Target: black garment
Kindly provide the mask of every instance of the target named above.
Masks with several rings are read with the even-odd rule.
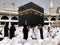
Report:
[[[24,36],[23,38],[27,40],[28,36],[28,31],[27,26],[24,26],[23,32]]]
[[[4,40],[3,39],[3,37],[0,37],[0,41]],[[2,35],[2,32],[0,32],[0,35]]]
[[[10,38],[11,40],[14,36],[14,32],[16,31],[16,29],[13,24],[10,28]]]
[[[8,32],[9,28],[7,23],[4,28],[4,37],[8,37]]]
[[[2,39],[4,38],[0,38],[0,41],[4,40]]]
[[[43,34],[43,30],[44,29],[40,28],[40,35],[41,39],[44,39]]]
[[[2,35],[1,31],[0,34],[1,35]]]

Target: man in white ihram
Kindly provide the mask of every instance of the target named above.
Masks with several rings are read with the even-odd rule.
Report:
[[[31,27],[30,25],[28,35],[28,39],[35,39],[35,34],[34,30],[35,26],[33,26]]]
[[[39,39],[43,39],[47,38],[47,33],[46,29],[43,29],[43,28],[40,23],[38,26],[37,25],[35,29],[34,29],[37,41]]]

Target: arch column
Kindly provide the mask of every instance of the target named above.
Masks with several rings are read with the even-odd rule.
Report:
[[[9,29],[11,25],[11,11],[9,14]]]
[[[59,19],[57,15],[56,20],[58,20]]]
[[[51,17],[48,18],[49,22],[49,26],[51,26],[50,21],[51,23]]]

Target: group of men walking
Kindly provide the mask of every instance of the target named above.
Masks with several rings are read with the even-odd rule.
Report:
[[[41,24],[36,25],[38,26],[32,25],[34,26],[29,25],[19,26],[24,28],[21,29],[20,27],[17,31],[13,23],[12,24],[9,30],[8,24],[9,23],[7,23],[4,28],[4,37],[9,37],[11,40],[13,37],[17,37],[17,36],[20,37],[18,36],[23,37],[21,38],[26,40],[29,39],[36,39],[34,40],[39,39],[44,39],[49,37],[54,38],[55,35],[56,37],[56,33],[54,32],[58,32],[59,28],[55,28],[49,27],[46,28],[46,27],[41,26]],[[16,30],[17,32],[19,30],[23,30],[19,32],[15,34]],[[54,31],[54,29],[55,29],[55,30]],[[2,34],[2,33],[1,32],[1,34]],[[18,35],[16,35],[16,34],[17,34]],[[21,36],[21,34],[22,34],[22,35]]]
[[[34,26],[28,25],[23,28],[23,33],[24,37],[23,35],[24,39],[41,39],[50,38],[54,38],[58,36],[60,36],[59,33],[60,35],[60,28],[55,26],[51,27],[47,26],[45,27],[41,26],[41,24],[36,25],[38,26]]]
[[[30,39],[43,39],[47,37],[47,30],[43,29],[43,25],[42,27],[40,23],[39,25],[35,26],[34,25],[32,26],[30,25],[24,26],[23,31],[24,39],[27,39],[25,40]]]
[[[25,40],[30,39],[40,39],[38,38],[44,39],[44,35],[43,28],[41,25],[42,24],[40,24],[36,26],[32,25],[34,26],[28,25],[24,25],[22,31],[23,35],[23,39],[27,39]],[[13,23],[12,22],[10,29],[8,25],[9,25],[7,22],[4,28],[4,37],[9,37],[11,39],[16,36],[15,33],[17,31]],[[18,30],[19,30],[19,29],[18,28]]]

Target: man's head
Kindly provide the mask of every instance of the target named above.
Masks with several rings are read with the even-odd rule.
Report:
[[[41,24],[38,24],[38,27],[39,29],[42,28]]]

